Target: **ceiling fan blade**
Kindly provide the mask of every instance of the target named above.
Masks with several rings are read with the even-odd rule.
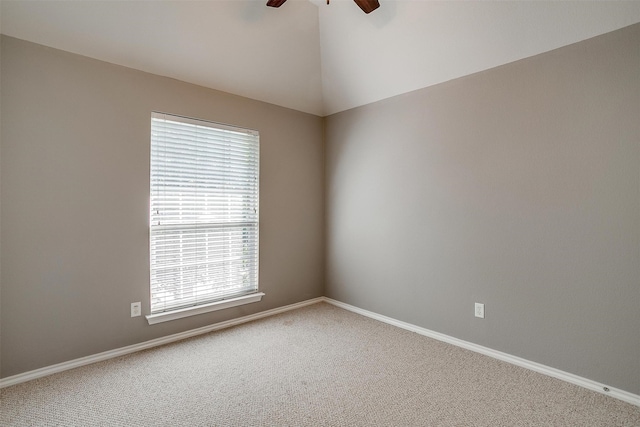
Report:
[[[357,5],[367,14],[368,14],[379,7],[380,5],[378,0],[354,0]]]
[[[267,6],[278,8],[279,7],[284,3],[287,1],[285,0],[268,0],[267,2]]]

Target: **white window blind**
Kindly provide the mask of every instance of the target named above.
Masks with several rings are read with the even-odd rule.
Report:
[[[159,113],[153,113],[151,121],[150,270],[151,314],[200,305],[255,292],[258,288],[259,186],[259,134],[255,131]]]

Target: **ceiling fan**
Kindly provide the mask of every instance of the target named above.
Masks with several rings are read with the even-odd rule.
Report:
[[[367,14],[378,8],[380,5],[378,0],[354,0],[357,5]],[[267,6],[278,8],[287,1],[285,0],[267,0]],[[327,0],[327,4],[329,4],[329,0]]]

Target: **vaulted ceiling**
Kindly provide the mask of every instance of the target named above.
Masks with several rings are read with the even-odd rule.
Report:
[[[329,6],[322,0],[290,0],[278,9],[265,7],[266,0],[192,1],[2,1],[0,30],[3,34],[71,52],[322,116],[331,114],[490,68],[540,53],[640,22],[640,1],[456,1],[380,0],[381,7],[367,16],[350,0],[332,0]]]

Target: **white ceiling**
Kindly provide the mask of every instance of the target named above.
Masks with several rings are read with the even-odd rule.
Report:
[[[332,0],[328,7],[323,0],[290,0],[279,9],[265,7],[266,0],[154,1],[1,1],[1,29],[3,34],[118,64],[318,115],[327,115],[524,58],[640,22],[640,1],[458,1],[380,0],[381,7],[367,16],[350,0]]]

